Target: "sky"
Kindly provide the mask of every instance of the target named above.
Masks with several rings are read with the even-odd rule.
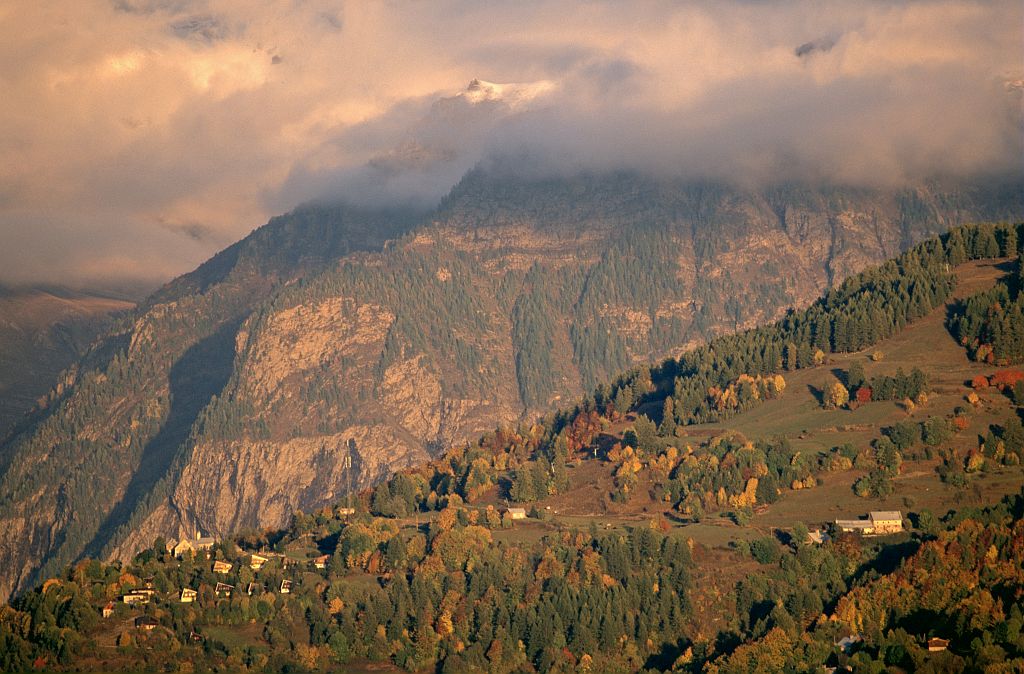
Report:
[[[473,166],[498,161],[542,174],[627,169],[672,177],[712,177],[752,183],[783,179],[822,180],[873,186],[911,185],[933,176],[969,176],[988,171],[1023,171],[1024,5],[1020,2],[643,1],[449,0],[377,2],[373,0],[9,0],[0,9],[0,283],[59,282],[74,285],[156,284],[187,271],[272,217],[309,200],[345,200],[364,205],[433,205]]]

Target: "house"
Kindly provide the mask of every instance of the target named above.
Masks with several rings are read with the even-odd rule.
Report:
[[[253,553],[250,558],[250,568],[254,570],[258,570],[262,568],[269,560],[269,558],[259,554]]]
[[[114,612],[114,606],[113,602],[109,602],[101,608],[101,614],[103,618],[108,618],[112,616]]]
[[[140,616],[135,619],[134,624],[136,628],[145,630],[146,631],[152,631],[159,623],[159,621],[151,616]]]
[[[846,636],[836,642],[835,645],[844,653],[849,653],[854,646],[862,641],[862,637],[858,634]]]
[[[340,517],[345,517],[350,516],[355,514],[355,508],[349,507],[340,507],[336,509],[336,514]]]
[[[508,515],[511,520],[515,520],[526,519],[527,516],[525,508],[519,507],[509,507],[504,510]]]
[[[213,567],[213,572],[220,574],[227,574],[231,572],[233,567],[231,563],[225,561],[219,560],[215,560]]]
[[[330,558],[330,556],[325,554],[314,558],[310,560],[313,565],[316,569],[326,569]]]
[[[823,529],[817,529],[808,532],[807,542],[813,544],[819,545],[830,540],[828,533]]]
[[[235,586],[226,583],[218,582],[215,588],[215,593],[217,597],[230,597]]]
[[[191,603],[195,601],[197,597],[197,591],[190,588],[183,588],[180,595],[180,603]]]
[[[280,594],[287,594],[291,592],[292,585],[292,581],[286,579],[282,581],[280,587]]]
[[[903,531],[903,520],[901,511],[871,511],[867,519],[847,520],[835,520],[835,526],[841,533],[860,533],[864,535],[881,535],[899,532]]]
[[[122,595],[122,602],[127,605],[144,604],[149,603],[151,595],[152,594],[140,591],[132,591]]]
[[[927,650],[930,652],[939,652],[946,651],[950,643],[949,640],[937,637],[933,637],[927,640]]]

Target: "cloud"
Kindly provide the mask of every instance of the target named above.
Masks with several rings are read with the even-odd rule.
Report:
[[[161,279],[185,271],[273,215],[309,199],[345,198],[366,203],[432,204],[471,166],[514,156],[518,169],[549,173],[626,168],[677,176],[724,177],[738,180],[811,179],[873,184],[907,184],[932,176],[1022,170],[1021,64],[1021,3],[925,0],[907,3],[779,2],[562,1],[397,3],[329,0],[283,0],[255,5],[243,0],[115,0],[109,4],[61,1],[12,4],[0,8],[0,79],[6,96],[0,118],[0,280]],[[468,90],[473,78],[517,86]]]

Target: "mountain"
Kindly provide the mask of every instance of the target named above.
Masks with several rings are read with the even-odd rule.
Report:
[[[957,336],[980,299],[1019,299],[1024,225],[964,226],[846,280],[806,308],[769,325],[716,338],[676,359],[635,368],[539,423],[503,427],[313,514],[296,514],[285,529],[242,533],[189,550],[160,538],[122,563],[82,559],[0,607],[0,670],[164,671],[182,667],[235,671],[650,672],[742,672],[811,671],[831,666],[858,671],[1017,671],[1024,662],[1024,574],[1018,558],[1024,550],[1023,427],[1020,421],[1024,373],[999,367]],[[821,392],[842,382],[856,395],[838,408]],[[1008,362],[1024,363],[1024,342],[1016,339],[1001,352]]]
[[[72,365],[85,353],[92,341],[107,330],[117,315],[132,308],[135,304],[127,300],[87,291],[78,291],[54,287],[0,287],[0,435],[6,435],[13,424],[27,414],[53,386],[59,374]]]
[[[569,179],[525,179],[496,169],[472,172],[430,213],[368,211],[342,206],[308,206],[278,218],[155,293],[90,349],[43,410],[0,450],[0,589],[6,595],[84,555],[125,557],[157,538],[283,526],[297,510],[312,511],[502,423],[531,418],[637,364],[679,353],[714,336],[779,318],[855,272],[933,233],[966,221],[1006,219],[1024,214],[1020,185],[1011,182],[895,191],[785,185],[756,191],[722,184],[655,180],[631,174],[581,176]]]

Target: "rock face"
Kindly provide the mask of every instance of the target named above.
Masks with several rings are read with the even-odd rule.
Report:
[[[530,182],[476,172],[466,177],[436,211],[423,215],[357,212],[341,207],[310,207],[282,217],[160,290],[92,348],[52,394],[50,404],[0,450],[0,593],[6,594],[84,555],[127,556],[161,536],[176,538],[201,530],[215,535],[283,525],[296,510],[314,510],[505,422],[515,422],[566,403],[633,364],[676,354],[714,335],[778,318],[790,307],[805,305],[848,274],[894,255],[905,245],[964,221],[1021,217],[1020,184],[997,190],[923,188],[900,192],[782,187],[754,192],[713,184],[665,183],[627,175]]]

